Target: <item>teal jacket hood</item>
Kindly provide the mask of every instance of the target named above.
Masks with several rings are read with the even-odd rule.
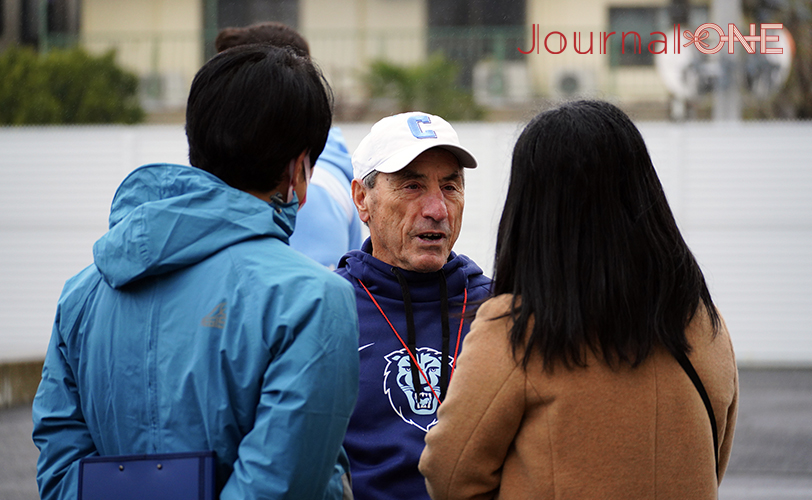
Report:
[[[273,204],[229,186],[218,178],[198,168],[179,165],[154,164],[143,166],[135,170],[122,182],[113,199],[109,221],[109,231],[93,245],[94,263],[106,282],[115,289],[144,277],[162,274],[193,265],[238,242],[259,237],[275,237],[287,243],[294,229],[298,203],[296,199],[288,204]]]

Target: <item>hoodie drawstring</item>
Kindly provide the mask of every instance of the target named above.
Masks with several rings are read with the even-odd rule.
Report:
[[[448,302],[447,281],[444,272],[440,269],[440,293],[442,336],[442,357],[440,387],[440,401],[444,400],[445,398],[449,382],[449,365],[448,361],[449,357],[450,330],[449,323],[449,311]]]
[[[422,385],[420,382],[419,369],[418,364],[415,358],[417,356],[416,339],[416,334],[414,322],[414,317],[410,292],[405,278],[397,268],[393,267],[390,269],[396,276],[401,287],[402,295],[403,299],[407,325],[407,336],[408,342],[407,349],[414,355],[410,356],[411,364],[411,370],[413,385],[416,393],[420,394]],[[431,385],[428,379],[427,384]]]
[[[440,271],[441,315],[443,342],[441,367],[440,394],[439,397],[426,374],[420,366],[416,358],[417,352],[413,308],[407,281],[399,269],[392,267],[392,271],[398,279],[402,292],[406,316],[408,335],[408,343],[403,340],[372,294],[360,279],[356,278],[359,283],[366,292],[408,353],[411,365],[412,381],[415,390],[418,395],[421,391],[420,374],[424,378],[431,392],[440,404],[444,400],[447,389],[454,372],[459,351],[468,295],[466,286],[463,290],[464,297],[453,362],[449,374],[450,336],[448,296],[447,287],[447,282],[444,272]]]

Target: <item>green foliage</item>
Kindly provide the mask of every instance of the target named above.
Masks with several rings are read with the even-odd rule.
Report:
[[[49,81],[47,72],[42,70],[37,54],[31,49],[12,48],[6,51],[0,58],[0,120],[0,124],[45,124],[58,122],[61,106],[57,99],[48,89]]]
[[[446,59],[441,53],[435,53],[424,64],[413,66],[402,66],[383,61],[372,62],[366,81],[371,97],[375,98],[386,97],[396,99],[400,112],[419,110],[437,115],[449,120],[471,120],[482,119],[485,111],[474,102],[472,93],[459,88],[456,83],[460,71],[457,65]]]
[[[92,56],[82,49],[54,50],[43,56],[28,48],[13,47],[0,54],[0,109],[0,124],[9,125],[42,124],[138,123],[144,119],[144,113],[137,101],[138,80],[136,76],[121,69],[115,63],[115,57],[112,51],[100,56]]]

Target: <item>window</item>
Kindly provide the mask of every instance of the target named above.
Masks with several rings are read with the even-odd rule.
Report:
[[[48,0],[45,4],[47,16],[47,34],[50,45],[55,42],[66,43],[68,37],[78,35],[79,11],[78,0]],[[40,0],[19,0],[21,20],[20,29],[21,42],[30,45],[37,45],[40,41],[40,9],[42,5]]]
[[[218,28],[245,26],[256,23],[270,21],[280,22],[296,29],[298,25],[298,0],[221,0],[217,2],[218,18]]]
[[[658,14],[666,12],[660,8],[610,8],[608,33],[615,32],[609,40],[609,48],[612,66],[653,66],[653,56],[648,49],[648,43],[651,39],[650,32],[660,31],[661,25]]]
[[[610,65],[615,66],[627,67],[642,66],[653,66],[654,62],[653,54],[648,50],[648,45],[653,39],[662,40],[661,36],[652,37],[650,33],[658,31],[670,35],[673,29],[673,23],[667,7],[609,7],[609,26],[607,33],[616,32],[609,39]],[[708,17],[708,10],[704,7],[691,7],[688,14],[688,26],[697,26],[705,22]],[[663,45],[659,45],[655,50],[659,50]]]
[[[477,62],[485,58],[514,59],[522,59],[521,54],[514,47],[522,46],[526,40],[525,31],[525,18],[526,4],[525,0],[429,0],[427,3],[429,32],[428,53],[439,51],[460,66],[461,72],[458,83],[467,89],[473,85],[473,69]]]

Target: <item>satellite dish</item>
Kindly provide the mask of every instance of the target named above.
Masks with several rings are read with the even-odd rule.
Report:
[[[767,99],[776,93],[781,89],[788,78],[795,49],[794,41],[789,31],[785,29],[767,30],[767,35],[778,35],[778,42],[768,42],[770,48],[783,48],[782,54],[761,54],[759,49],[755,54],[746,54],[745,72],[747,88],[757,97],[761,99]]]
[[[701,53],[691,47],[681,48],[680,53],[669,52],[654,55],[655,68],[663,83],[675,98],[682,100],[690,100],[710,90],[709,75]],[[666,48],[674,48],[673,34],[668,34],[666,38]],[[678,39],[677,44],[682,42]]]
[[[666,87],[676,99],[684,101],[692,100],[698,96],[709,92],[717,85],[725,85],[725,71],[718,54],[703,54],[693,47],[681,47],[680,53],[661,53],[654,56],[656,70]],[[746,87],[758,98],[765,99],[778,92],[788,78],[795,49],[793,39],[787,29],[768,30],[768,35],[778,35],[778,42],[768,42],[770,48],[783,48],[783,54],[760,54],[760,43],[756,43],[756,50],[754,54],[747,53],[743,46],[737,46],[735,54],[739,56],[744,67]],[[673,48],[673,34],[666,34],[667,47]]]

